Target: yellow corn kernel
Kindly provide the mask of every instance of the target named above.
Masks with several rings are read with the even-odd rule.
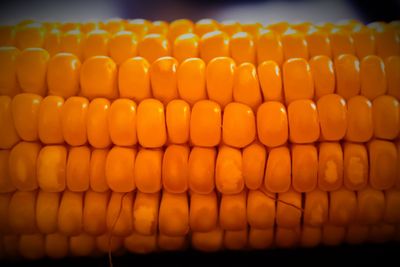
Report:
[[[105,174],[105,165],[109,149],[93,149],[92,152],[90,160],[90,168],[89,177],[90,189],[96,192],[97,192],[101,193],[109,190],[109,186],[108,186]]]
[[[13,184],[18,190],[23,191],[29,191],[34,190],[38,188],[37,173],[37,160],[41,147],[40,143],[20,142],[12,148],[10,153],[9,160],[9,170],[11,178]]]
[[[228,231],[230,230],[225,231],[224,238],[224,247],[231,250],[240,250],[245,248],[247,244],[247,237],[248,233],[247,228],[243,230],[233,231]]]
[[[136,149],[132,148],[114,146],[109,152],[107,156],[105,172],[107,183],[111,190],[115,192],[122,193],[133,191],[136,187],[134,176],[135,163],[136,153]]]
[[[168,34],[168,38],[171,43],[175,43],[173,42],[177,39],[176,38],[184,34],[191,33],[193,30],[194,25],[192,21],[187,19],[179,19],[172,21],[169,25]]]
[[[9,149],[15,145],[20,139],[16,128],[14,122],[13,114],[12,99],[8,96],[0,96],[0,127],[2,130],[0,133],[0,149]]]
[[[213,190],[210,194],[202,194],[192,193],[190,196],[189,222],[191,231],[198,232],[209,232],[217,227],[218,219],[218,205],[217,196]]]
[[[347,127],[347,116],[346,103],[343,98],[336,94],[329,94],[323,96],[318,100],[317,105],[320,126],[321,132],[321,139],[329,141],[337,141],[341,140],[345,136]]]
[[[148,21],[144,19],[134,19],[132,20],[128,20],[124,23],[124,27],[126,31],[128,31],[132,32],[137,36],[138,40],[142,40],[148,32],[151,25],[152,24]]]
[[[169,142],[176,144],[182,144],[187,143],[189,139],[190,117],[190,108],[189,104],[184,101],[179,99],[175,99],[168,103],[166,110],[166,124]]]
[[[106,56],[94,56],[85,61],[82,65],[80,73],[80,78],[81,92],[82,96],[92,99],[99,97],[104,97],[110,99],[114,99],[118,96],[117,77],[117,67],[114,61],[110,58]]]
[[[278,193],[278,200],[276,210],[276,225],[280,228],[289,228],[294,229],[300,226],[301,212],[299,209],[302,205],[301,200],[301,193],[297,192],[292,189],[284,193]],[[279,231],[276,232],[277,236]],[[292,204],[288,205],[287,203]]]
[[[242,151],[242,171],[245,184],[247,188],[255,190],[261,187],[263,182],[264,176],[265,165],[267,157],[267,153],[265,147],[257,141],[256,141],[246,147]]]
[[[374,128],[374,135],[376,138],[389,139],[395,139],[399,135],[400,127],[400,113],[399,102],[393,97],[385,95],[377,97],[373,100],[372,105],[372,112]]]
[[[163,192],[163,194],[160,205],[159,216],[159,229],[160,233],[170,236],[183,236],[187,234],[189,230],[189,208],[188,201],[186,193],[177,193],[173,194],[168,192]]]
[[[279,35],[272,31],[266,30],[261,31],[256,42],[256,48],[257,62],[259,65],[266,61],[275,61],[278,66],[282,65],[284,59],[284,55],[283,50],[281,39]]]
[[[257,70],[259,82],[261,88],[264,101],[278,101],[282,102],[283,98],[282,83],[282,77],[280,69],[277,63],[271,60],[267,60],[258,65]]]
[[[344,54],[346,55],[341,55],[334,59],[334,63],[336,78],[336,93],[343,97],[343,98],[347,100],[354,96],[358,95],[360,91],[361,84],[360,77],[360,65],[359,61],[354,55],[348,55]]]
[[[136,195],[135,201],[133,209],[133,226],[135,230],[138,234],[149,235],[153,235],[157,233],[158,223],[158,215],[159,209],[160,193],[143,193],[138,191]]]
[[[161,57],[169,56],[171,53],[171,48],[165,36],[158,34],[149,34],[145,36],[144,36],[142,40],[138,43],[137,52],[138,50],[138,56],[140,56],[146,59],[150,64],[154,62],[156,60]]]
[[[81,257],[88,256],[92,254],[95,248],[95,237],[84,233],[79,235],[73,236],[71,236],[69,242],[69,250],[72,256]]]
[[[4,47],[9,46],[14,46],[15,44],[15,27],[12,25],[1,25],[0,28],[0,46]]]
[[[85,41],[83,45],[83,59],[85,60],[91,57],[96,56],[108,56],[108,42],[110,38],[110,33],[106,31],[100,29],[96,29],[86,34],[86,37]]]
[[[284,144],[287,142],[289,133],[288,130],[288,121],[287,114],[285,106],[281,103],[276,101],[268,101],[260,105],[257,111],[257,129],[258,137],[259,141],[268,147],[276,147]]]
[[[200,37],[205,34],[212,31],[218,30],[219,27],[218,22],[212,19],[200,19],[195,23],[193,31],[196,34]]]
[[[351,36],[354,42],[355,55],[359,58],[361,59],[365,57],[366,56],[375,54],[376,47],[375,44],[375,39],[373,33],[373,32],[370,28],[366,27],[360,27],[351,33]]]
[[[152,95],[161,102],[166,105],[172,100],[178,98],[177,81],[177,75],[176,75],[178,64],[177,60],[171,57],[162,57],[152,62],[150,69],[150,78],[152,91]]]
[[[60,52],[64,52],[73,54],[81,60],[83,60],[83,47],[85,40],[85,38],[83,34],[78,30],[70,30],[72,31],[65,32],[62,34],[60,44]]]
[[[234,80],[236,65],[234,61],[230,58],[226,57],[217,57],[212,60],[207,64],[206,71],[206,86],[207,90],[208,98],[216,102],[223,108],[232,101],[233,97],[233,92]]]
[[[196,103],[192,108],[190,124],[190,139],[192,144],[196,146],[200,146],[211,147],[215,146],[219,144],[221,139],[221,124],[222,126],[221,110],[220,106],[216,102],[208,100],[201,100]]]
[[[309,143],[314,142],[319,139],[320,134],[319,119],[315,103],[310,100],[296,100],[289,104],[288,109],[288,115],[290,139],[293,143]]]
[[[157,21],[153,21],[149,27],[148,29],[148,33],[150,34],[154,33],[164,35],[166,36],[168,33],[168,29],[169,25],[168,22],[159,20]]]
[[[135,182],[137,187],[141,192],[148,193],[155,193],[160,191],[162,183],[162,170],[163,150],[159,149],[151,149],[141,148],[138,152],[136,156],[135,167],[134,172]]]
[[[223,117],[222,130],[222,134],[223,142],[228,145],[239,148],[242,148],[250,144],[255,139],[256,133],[256,125],[254,112],[252,111],[250,107],[240,103],[232,102],[225,107]]]
[[[309,56],[307,46],[307,44],[304,33],[302,33],[293,29],[289,28],[287,31],[282,34],[282,44],[284,59],[288,60],[292,58],[301,58],[305,60],[308,60]]]
[[[132,32],[124,31],[118,31],[109,39],[108,44],[108,51],[109,55],[117,65],[121,64],[126,60],[137,55],[137,42],[136,37]]]
[[[130,192],[124,193],[112,192],[110,199],[108,203],[106,223],[108,232],[119,237],[123,237],[132,234],[133,230],[133,215],[134,197],[134,193]]]
[[[300,246],[309,248],[318,246],[321,242],[322,236],[322,231],[321,227],[303,226],[301,231]]]
[[[213,59],[217,57],[225,57],[229,56],[230,52],[229,44],[230,40],[227,34],[219,30],[214,31],[206,33],[201,37],[200,42],[200,57],[207,63]]]
[[[0,150],[0,193],[7,193],[15,191],[16,189],[12,182],[9,169],[9,161],[10,151],[8,150]]]
[[[246,32],[239,32],[231,36],[230,42],[230,46],[231,56],[235,61],[238,65],[239,64],[247,62],[250,63],[255,64],[256,55],[256,51],[254,42],[253,37],[252,35]],[[254,36],[255,37],[258,35]]]
[[[381,223],[383,219],[385,206],[385,200],[383,191],[373,189],[373,188],[368,187],[359,191],[357,195],[357,210],[356,214],[357,218],[357,222],[361,224],[371,225],[375,225]]]
[[[21,52],[17,59],[16,64],[16,68],[18,81],[21,87],[22,92],[27,93],[34,93],[43,96],[45,96],[47,92],[46,75],[48,62],[50,57],[47,51],[41,48],[27,48]]]
[[[315,189],[317,185],[318,179],[318,159],[317,150],[315,146],[311,145],[292,145],[291,151],[292,163],[292,185],[295,190],[299,192],[309,192]]]
[[[371,55],[373,56],[368,56],[362,59],[360,66],[361,90],[361,95],[365,96],[371,101],[377,97],[386,93],[387,89],[386,79],[385,75],[384,64],[382,60],[379,57]]]
[[[343,181],[343,153],[342,148],[340,144],[336,142],[323,142],[319,144],[319,152],[318,175],[318,184],[319,188],[325,191],[333,191],[338,189],[342,187]]]
[[[230,36],[234,35],[236,33],[241,31],[241,25],[239,22],[232,20],[226,20],[220,22],[220,31],[224,32]]]
[[[191,237],[192,245],[193,247],[198,250],[206,252],[213,252],[218,251],[222,248],[223,244],[223,240],[224,232],[221,228],[216,228],[211,231],[207,232],[198,232],[196,231],[192,233],[192,239]]]
[[[274,228],[264,229],[262,229],[250,228],[249,234],[248,241],[250,247],[256,249],[265,249],[271,247],[272,247],[274,239]]]
[[[256,68],[253,64],[249,63],[243,63],[236,68],[234,77],[233,96],[234,101],[247,105],[255,111],[262,101],[262,96],[261,96],[259,80],[257,76]]]
[[[151,235],[149,236],[145,235],[141,235],[135,232],[134,232],[124,239],[124,246],[127,251],[134,253],[140,253],[144,254],[145,253],[149,253],[155,251],[157,248],[157,235]]]
[[[185,60],[178,66],[177,73],[177,85],[178,89],[179,97],[187,102],[192,106],[198,101],[203,100],[207,98],[206,83],[206,66],[203,60],[199,58],[190,58]],[[193,81],[197,81],[194,84]]]
[[[357,208],[357,197],[354,191],[351,191],[343,188],[336,191],[330,192],[330,197],[329,218],[329,222],[337,226],[345,226],[355,222],[356,218]]]
[[[146,59],[139,57],[135,57],[128,59],[120,65],[118,72],[118,84],[119,94],[121,98],[128,98],[133,100],[138,103],[143,100],[152,96],[150,84],[150,75],[149,70],[150,66]],[[132,90],[133,87],[136,90]]]
[[[13,97],[20,92],[20,88],[17,77],[17,59],[20,55],[20,51],[14,47],[0,47],[0,95],[5,95]]]
[[[219,148],[216,162],[215,179],[216,187],[218,191],[224,194],[239,194],[244,188],[244,180],[242,170],[242,159],[241,150],[224,145]]]
[[[243,191],[239,193],[230,195],[224,194],[223,193],[220,201],[219,214],[219,224],[222,229],[226,230],[235,231],[244,230],[247,226],[246,201],[246,193],[247,192]]]
[[[373,135],[373,127],[372,106],[371,102],[363,96],[354,96],[348,100],[347,105],[347,129],[345,137],[346,141],[359,142],[365,142],[369,140]]]
[[[322,227],[322,241],[321,243],[327,246],[337,246],[343,242],[345,238],[346,231],[345,227],[332,225],[331,224],[327,224]]]
[[[137,131],[138,141],[141,146],[148,148],[154,148],[163,146],[166,142],[167,138],[167,132],[165,122],[165,115],[164,108],[163,104],[159,101],[155,99],[146,99],[141,102],[138,107],[137,112]]]
[[[77,146],[85,144],[87,141],[87,127],[86,129],[87,121],[87,114],[89,105],[89,101],[85,98],[81,97],[69,97],[64,103],[62,111],[62,127],[63,135],[65,142],[70,145]]]
[[[275,230],[275,245],[280,248],[291,248],[297,246],[300,241],[301,235],[300,231],[300,227],[287,228],[278,226]]]
[[[392,56],[394,57],[390,57],[385,60],[385,69],[386,73],[387,85],[388,90],[387,91],[388,95],[390,95],[396,97],[396,99],[400,101],[400,57],[396,56]]]
[[[79,60],[75,55],[67,53],[58,53],[50,59],[48,65],[47,76],[48,94],[53,95],[60,96],[65,98],[73,96],[78,95],[79,89],[79,76],[80,72],[81,64]]]
[[[35,23],[31,23],[17,27],[16,26],[15,37],[15,43],[18,48],[22,50],[28,48],[39,48],[43,47],[44,37],[44,30],[41,23],[39,23],[33,22]]]
[[[370,183],[371,187],[377,190],[385,190],[390,188],[394,186],[396,182],[397,172],[396,165],[398,161],[397,149],[394,143],[377,139],[370,142],[368,146],[369,154],[369,161],[370,171],[369,175]]]
[[[89,190],[89,181],[90,161],[91,151],[89,147],[83,146],[77,147],[71,147],[69,150],[66,168],[66,185],[69,190],[73,192],[83,192]]]
[[[172,48],[174,59],[175,57],[178,62],[182,62],[185,60],[189,58],[197,58],[199,55],[199,37],[196,35],[192,33],[187,33],[181,35],[177,37],[173,43],[173,50]]]
[[[327,33],[316,28],[311,28],[307,33],[305,37],[307,43],[309,55],[311,58],[317,56],[323,56],[332,57],[331,44],[331,42]]]
[[[354,42],[352,37],[350,33],[345,30],[340,29],[336,28],[337,29],[333,29],[329,36],[332,50],[332,56],[335,58],[343,54],[349,54],[354,55],[355,53]]]
[[[284,63],[283,68],[283,81],[285,97],[286,104],[289,104],[293,101],[301,99],[313,99],[314,95],[314,87],[312,75],[310,68],[310,66],[306,60],[298,58],[294,58],[289,60]]]
[[[104,148],[108,147],[111,143],[110,135],[109,134],[108,117],[110,106],[110,101],[104,98],[97,98],[90,102],[88,109],[87,118],[87,131],[88,141],[93,147],[98,148]]]
[[[289,149],[285,146],[273,148],[269,151],[265,174],[264,185],[267,190],[271,192],[278,193],[282,193],[288,191],[290,187],[291,183],[291,158]]]
[[[62,131],[62,109],[64,102],[64,98],[57,96],[46,96],[42,101],[39,108],[38,115],[38,136],[42,143],[47,144],[58,144],[64,142]]]
[[[40,233],[45,234],[54,234],[57,230],[59,205],[60,203],[61,194],[57,192],[47,192],[42,190],[38,192],[36,202],[35,211],[36,221],[37,227]]]
[[[61,145],[55,146],[47,146],[43,147],[39,153],[37,160],[37,178],[39,186],[41,189],[47,192],[61,192],[65,190],[66,186],[67,155],[67,148]]]
[[[318,189],[316,189],[307,193],[306,193],[305,197],[303,221],[303,227],[307,226],[312,227],[320,227],[327,223],[328,219],[328,216],[330,209],[328,205],[328,193]]]
[[[120,146],[131,146],[137,144],[137,137],[136,133],[137,125],[137,113],[136,115],[137,108],[136,103],[131,100],[127,99],[116,99],[111,105],[108,112],[107,122],[109,135],[111,140],[113,144]],[[95,135],[96,131],[92,133]]]
[[[9,203],[8,214],[8,222],[13,232],[19,234],[33,234],[37,233],[36,218],[35,210],[37,195],[37,191],[28,191],[24,192],[22,191],[18,191],[13,194]]]
[[[343,149],[344,151],[343,157],[344,159],[344,184],[348,190],[359,190],[363,188],[367,184],[368,180],[368,156],[366,148],[363,144],[355,144],[357,143],[346,142]]]
[[[215,170],[215,166],[217,153],[215,148],[198,147],[193,147],[190,154],[188,164],[189,171],[188,182],[190,190],[196,193],[201,194],[207,194],[211,193],[215,186],[214,176]]]
[[[170,193],[183,193],[187,191],[188,187],[188,160],[190,151],[188,146],[184,145],[169,145],[165,150],[162,166],[162,174],[163,188]]]
[[[319,99],[325,95],[334,93],[335,87],[335,75],[332,60],[326,56],[322,55],[320,56],[316,56],[312,58],[309,62],[311,73],[314,81],[315,95],[315,99]]]
[[[97,236],[105,233],[107,229],[106,224],[107,208],[110,194],[107,192],[102,193],[91,191],[93,190],[87,190],[84,197],[83,213],[82,218],[83,229],[85,233]]]
[[[247,205],[247,221],[250,226],[254,228],[260,229],[264,229],[273,228],[275,221],[276,211],[276,207],[275,194],[268,193],[261,190],[251,190],[248,192]]]

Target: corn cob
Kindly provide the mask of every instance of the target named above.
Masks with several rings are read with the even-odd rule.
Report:
[[[43,23],[24,21],[15,26],[0,26],[0,225],[0,257],[35,259],[46,257],[89,256],[99,253],[147,253],[158,250],[183,250],[190,246],[203,251],[258,249],[282,247],[352,244],[400,240],[400,106],[399,68],[400,48],[398,22],[365,24],[355,21],[314,25],[307,22],[295,24],[283,22],[264,26],[259,23],[243,24],[232,21],[218,22],[209,18],[195,22],[183,19],[170,22],[159,21],[110,19],[102,22]]]

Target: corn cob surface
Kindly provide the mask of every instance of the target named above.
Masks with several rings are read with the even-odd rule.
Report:
[[[106,21],[72,22],[65,23],[26,21],[10,26],[0,26],[0,258],[20,257],[32,260],[45,257],[60,258],[124,252],[145,253],[162,250],[173,251],[191,248],[206,251],[326,246],[400,241],[400,31],[398,21],[365,24],[351,20],[335,24],[288,23],[284,22],[266,25],[204,19],[196,22],[184,19],[169,22],[160,21],[111,19]]]

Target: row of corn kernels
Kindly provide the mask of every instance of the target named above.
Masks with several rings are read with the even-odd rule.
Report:
[[[352,54],[362,58],[368,55],[376,54],[385,58],[389,56],[400,55],[400,33],[399,26],[394,24],[375,23],[368,26],[357,23],[347,29],[339,26],[328,30],[305,24],[303,28],[287,25],[285,29],[278,30],[274,29],[262,28],[260,24],[255,24],[242,30],[239,24],[237,29],[219,30],[216,23],[207,29],[196,31],[192,22],[187,20],[178,20],[161,32],[151,32],[147,34],[143,28],[130,29],[129,26],[118,32],[113,31],[109,32],[103,27],[85,33],[80,31],[78,25],[65,32],[57,29],[46,30],[41,23],[33,23],[16,26],[3,26],[0,30],[0,46],[15,46],[21,49],[30,48],[45,48],[52,55],[58,52],[68,52],[73,53],[81,59],[86,59],[95,55],[108,55],[114,58],[116,62],[121,63],[123,59],[138,53],[151,62],[160,57],[172,55],[181,61],[189,57],[201,57],[207,62],[216,56],[231,56],[239,63],[245,62],[260,63],[266,60],[275,60],[280,64],[285,60],[296,57],[306,59],[318,55],[323,55],[336,57],[342,54]],[[141,25],[145,28],[145,22]]]
[[[229,195],[224,194],[218,195],[214,192],[208,194],[186,193],[169,193],[165,191],[154,193],[131,192],[127,193],[107,192],[100,193],[89,190],[81,193],[66,190],[62,193],[39,191],[18,191],[8,194],[0,194],[1,235],[16,234],[50,234],[58,232],[68,236],[74,236],[84,233],[97,236],[109,233],[118,236],[127,236],[135,232],[145,235],[153,235],[158,232],[168,236],[184,236],[191,232],[208,232],[218,228],[230,231],[244,231],[248,226],[258,229],[269,229],[274,227],[295,228],[303,226],[320,227],[327,225],[345,227],[355,224],[370,226],[376,226],[384,223],[395,225],[400,223],[400,189],[381,191],[368,187],[357,192],[342,188],[332,192],[316,190],[303,194],[290,190],[284,193],[274,194],[258,190],[243,191],[239,194]]]
[[[264,145],[271,148],[283,145],[289,141],[294,144],[305,144],[320,141],[337,141],[366,142],[374,138],[393,140],[399,136],[400,128],[400,104],[394,97],[386,95],[379,96],[371,102],[363,96],[354,96],[347,101],[336,94],[325,95],[316,102],[309,100],[295,100],[286,106],[276,101],[263,102],[255,112],[247,105],[231,101],[223,110],[216,102],[209,100],[198,101],[192,107],[185,101],[177,99],[171,101],[165,106],[157,99],[145,99],[137,105],[134,101],[127,99],[118,99],[112,102],[104,98],[97,98],[90,101],[83,97],[71,97],[64,101],[63,97],[53,96],[42,97],[34,94],[24,93],[11,98],[7,96],[0,96],[0,125],[3,130],[0,136],[0,148],[9,149],[19,141],[40,141],[45,144],[61,144],[65,142],[72,146],[80,146],[88,143],[95,148],[106,148],[113,144],[121,146],[132,146],[138,144],[147,148],[155,148],[170,144],[190,144],[196,146],[211,147],[223,144],[238,148],[244,148],[257,139]]]
[[[179,251],[187,249],[189,245],[197,250],[208,252],[223,250],[267,249],[276,247],[281,248],[288,248],[297,246],[306,247],[314,247],[319,245],[336,246],[344,243],[351,244],[359,244],[369,242],[378,243],[400,240],[400,225],[383,224],[374,226],[367,226],[354,224],[347,227],[340,227],[326,224],[322,227],[312,227],[306,226],[290,229],[281,227],[266,229],[251,228],[240,231],[225,231],[219,228],[208,232],[194,232],[186,236],[170,236],[161,234],[145,235],[134,233],[127,237],[119,237],[106,234],[99,236],[94,236],[83,234],[71,237],[58,233],[44,235],[40,234],[24,235],[8,235],[0,237],[0,258],[16,259],[20,257],[31,260],[35,260],[43,258],[60,259],[68,257],[97,257],[111,252],[117,256],[127,252],[140,254],[158,251]]]
[[[51,58],[45,50],[37,48],[27,49],[21,52],[13,47],[0,48],[0,94],[13,96],[20,92],[35,93],[42,96],[55,95],[66,97],[81,95],[89,98],[102,97],[113,99],[120,97],[130,98],[138,102],[146,98],[154,97],[165,103],[177,98],[184,99],[191,104],[203,99],[213,100],[223,106],[232,101],[244,103],[255,109],[263,101],[274,100],[288,103],[297,99],[317,99],[326,94],[335,92],[346,99],[359,94],[363,95],[372,100],[380,95],[388,94],[400,99],[400,57],[396,56],[384,60],[376,56],[368,56],[359,61],[355,56],[344,54],[332,60],[325,56],[316,56],[308,61],[298,58],[287,60],[281,68],[275,61],[266,61],[256,66],[250,63],[236,64],[233,59],[226,57],[219,57],[212,60],[207,64],[200,58],[190,58],[179,64],[173,57],[161,57],[150,65],[143,57],[131,57],[118,67],[110,57],[94,56],[82,63],[73,54],[59,53]]]
[[[85,146],[68,148],[62,145],[42,146],[38,143],[20,142],[10,150],[0,150],[1,169],[0,192],[27,191],[35,190],[39,188],[47,192],[61,192],[67,189],[76,192],[83,192],[90,189],[96,192],[104,192],[110,190],[121,193],[136,190],[146,193],[156,193],[162,189],[171,193],[181,193],[189,191],[206,194],[215,189],[224,194],[236,194],[245,189],[254,190],[264,188],[273,193],[287,192],[291,187],[298,192],[311,192],[317,188],[323,191],[335,191],[342,187],[352,190],[360,190],[368,186],[378,190],[386,190],[400,186],[399,156],[400,146],[388,141],[374,140],[367,145],[351,143],[322,142],[317,145],[296,145],[279,147],[267,150],[264,146],[256,142],[242,150],[223,145],[217,151],[213,148],[190,147],[179,145],[170,145],[163,150],[159,149],[134,148],[114,146],[110,149],[92,149]]]

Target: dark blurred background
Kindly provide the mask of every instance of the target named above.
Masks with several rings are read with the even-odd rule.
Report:
[[[290,22],[307,21],[313,22],[336,21],[343,19],[358,19],[364,22],[379,21],[390,21],[400,18],[400,0],[382,0],[378,1],[358,0],[242,0],[174,0],[168,1],[160,0],[52,0],[2,0],[0,8],[0,23],[15,23],[23,19],[28,19],[62,21],[84,21],[90,19],[101,19],[118,17],[127,18],[144,18],[152,20],[165,20],[169,21],[179,18],[188,18],[194,20],[202,18],[212,18],[220,20],[233,19],[243,22],[249,22],[258,21],[264,23],[286,20]]]

